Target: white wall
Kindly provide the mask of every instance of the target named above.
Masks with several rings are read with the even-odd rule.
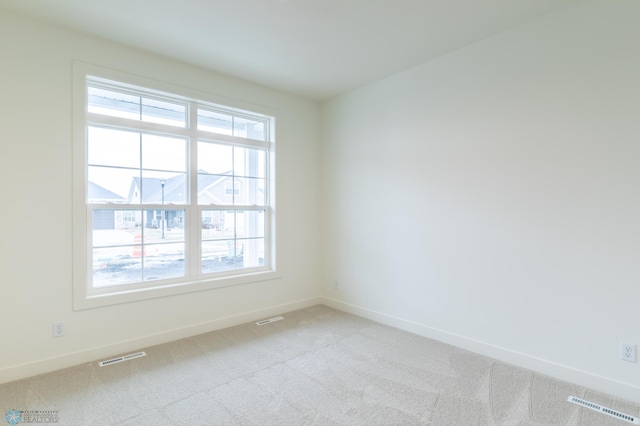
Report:
[[[324,248],[326,264],[322,287],[329,304],[628,399],[640,401],[640,366],[617,359],[620,339],[640,344],[640,50],[640,1],[602,0],[583,2],[327,102],[322,107],[322,161],[326,238]]]
[[[26,376],[269,315],[317,303],[319,294],[320,251],[318,245],[320,220],[319,205],[320,177],[318,161],[319,108],[315,103],[122,46],[43,24],[0,10],[0,119],[1,139],[0,171],[3,207],[0,211],[0,259],[2,307],[0,311],[0,333],[2,340],[0,355],[0,383]],[[279,251],[281,279],[140,302],[74,312],[72,306],[72,62],[77,60],[172,83],[249,104],[260,105],[280,111],[282,119],[278,124],[281,134],[277,142]],[[66,321],[67,336],[53,340],[51,326],[52,321]]]

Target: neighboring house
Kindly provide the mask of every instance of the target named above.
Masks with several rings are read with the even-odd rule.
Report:
[[[181,205],[186,202],[186,196],[185,175],[179,174],[168,179],[139,177],[134,177],[131,184],[128,197],[128,203],[133,204],[152,204]],[[149,228],[159,228],[163,217],[163,210],[144,210],[143,212],[135,211],[137,226],[143,225]],[[180,212],[173,210],[165,210],[166,217],[165,218],[167,228],[171,229],[175,226],[182,227],[183,221]]]
[[[87,194],[89,202],[98,204],[103,203],[122,203],[126,202],[126,199],[119,195],[101,186],[89,181],[87,189]],[[117,216],[115,210],[108,210],[94,210],[93,223],[93,230],[116,229]]]
[[[128,197],[128,203],[135,204],[163,204],[169,206],[183,205],[187,202],[186,193],[185,175],[179,174],[166,179],[139,177],[133,178]],[[198,189],[197,194],[199,204],[216,206],[233,205],[235,196],[236,204],[246,204],[243,192],[246,188],[245,182],[246,178],[231,176],[231,171],[225,174],[217,175],[199,173],[197,185]],[[146,210],[142,212],[135,212],[137,216],[136,221],[138,226],[142,224],[146,227],[155,228],[160,226],[163,215],[162,210]],[[220,229],[224,228],[224,214],[219,210],[204,210],[202,214],[202,227]],[[182,211],[167,209],[165,213],[165,224],[169,229],[176,226],[181,227],[183,223]],[[256,188],[259,198],[264,199],[264,189]]]
[[[118,195],[90,181],[88,190],[90,203],[142,204],[165,204],[168,208],[164,209],[165,225],[167,229],[183,226],[182,210],[176,210],[169,208],[186,204],[186,193],[185,174],[178,174],[169,178],[133,177],[127,198]],[[236,204],[251,204],[245,201],[247,197],[243,192],[247,190],[246,178],[233,177],[229,171],[227,174],[217,175],[198,173],[198,190],[197,194],[199,205],[217,206],[232,205],[235,197]],[[94,217],[94,229],[125,229],[140,226],[151,228],[160,228],[163,217],[163,209],[137,210],[106,210],[96,210]],[[202,213],[202,227],[210,229],[223,229],[225,225],[224,216],[225,211],[204,209]],[[264,198],[264,190],[260,188],[255,188],[258,198]]]
[[[202,189],[198,193],[198,200],[200,205],[228,205],[232,204],[234,195],[240,198],[243,178],[235,178],[235,182],[231,176],[226,176],[202,174],[198,174],[198,187]],[[202,224],[203,228],[209,228],[213,229],[224,230],[225,224],[225,215],[219,210],[204,210],[202,213]]]

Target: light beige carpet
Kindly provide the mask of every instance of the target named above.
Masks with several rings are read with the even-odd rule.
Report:
[[[52,411],[64,425],[366,425],[604,425],[623,426],[630,423],[597,413],[566,401],[572,395],[636,416],[640,416],[640,406],[545,377],[437,342],[322,306],[283,314],[284,320],[261,327],[251,323],[145,349],[148,356],[100,368],[95,362],[0,386],[0,408],[3,417],[12,408],[22,412]]]

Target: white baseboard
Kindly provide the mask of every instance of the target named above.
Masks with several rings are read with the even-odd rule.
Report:
[[[213,320],[138,338],[67,354],[61,356],[8,367],[0,369],[0,384],[22,379],[97,360],[112,357],[123,353],[140,350],[148,347],[173,341],[262,319],[287,312],[322,304],[322,298],[316,297],[301,300]]]
[[[347,303],[323,296],[322,303],[327,306],[406,331],[442,342],[519,367],[563,381],[571,383],[635,403],[640,403],[640,387],[632,384],[615,380],[532,356],[451,333],[408,320]]]

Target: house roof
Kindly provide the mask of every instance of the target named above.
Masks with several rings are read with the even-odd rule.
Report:
[[[165,204],[181,204],[185,202],[186,193],[185,186],[185,176],[180,174],[173,177],[165,179],[159,178],[133,177],[132,190],[130,193],[130,199],[132,199],[132,192],[136,187],[140,192],[141,196],[140,203],[153,203],[160,204],[163,200]],[[163,192],[162,182],[165,183]]]
[[[129,200],[133,199],[133,194],[136,189],[140,191],[141,197],[140,202],[144,204],[161,204],[164,199],[164,204],[183,204],[186,200],[185,175],[180,174],[166,179],[158,178],[134,177],[129,196]],[[198,187],[205,191],[213,185],[220,183],[231,177],[231,171],[222,175],[198,174]],[[163,180],[165,184],[163,193],[162,184]]]
[[[127,199],[93,182],[89,181],[87,189],[87,195],[90,200],[99,200],[105,202],[123,202]]]

